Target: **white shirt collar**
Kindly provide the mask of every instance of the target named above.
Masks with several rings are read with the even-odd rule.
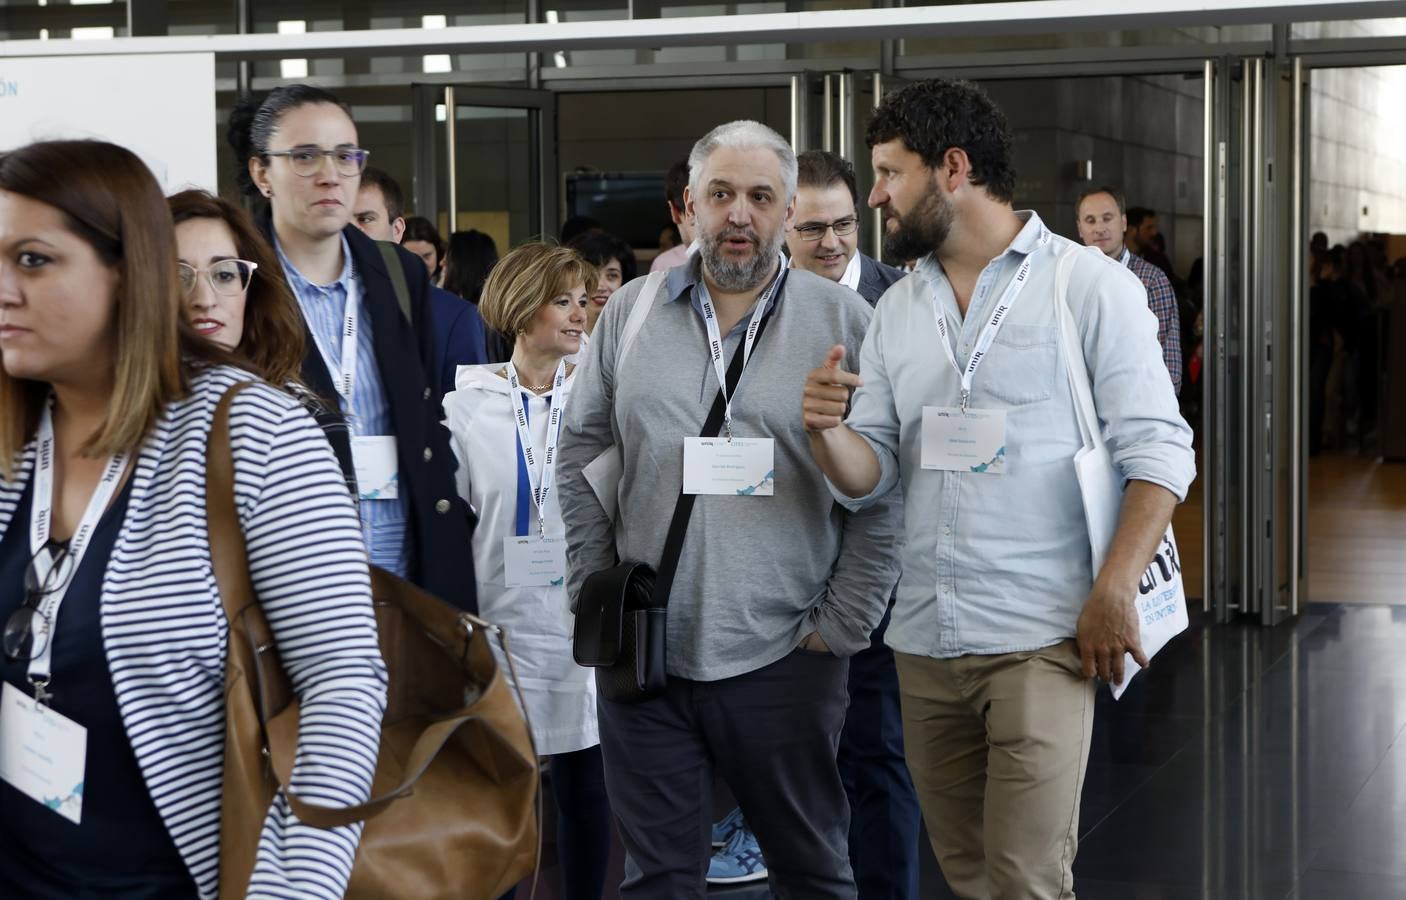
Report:
[[[839,283],[857,292],[859,288],[861,276],[861,254],[856,250],[850,260],[844,273],[839,281]]]

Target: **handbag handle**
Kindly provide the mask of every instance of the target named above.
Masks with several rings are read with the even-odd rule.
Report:
[[[243,382],[230,386],[217,405],[207,444],[206,509],[212,567],[230,629],[237,628],[247,610],[260,608],[248,569],[245,539],[235,506],[233,457],[229,414],[235,397],[255,382]],[[346,807],[327,807],[302,801],[290,788],[294,752],[276,753],[268,734],[269,718],[263,686],[256,691],[259,717],[270,759],[270,768],[297,819],[315,828],[328,829],[350,825],[370,818],[410,791],[455,731],[476,716],[470,713],[438,721],[427,727],[413,745],[404,765],[405,776],[397,787],[364,803]],[[460,616],[466,627],[480,627],[496,634],[507,661],[521,703],[520,685],[504,631],[465,613]]]
[[[653,599],[654,606],[661,609],[667,606],[680,559],[687,530],[697,495],[685,493],[681,490],[667,535],[660,564],[657,570]],[[700,436],[705,438],[718,436],[721,432],[726,409],[726,399],[720,387]],[[734,396],[745,365],[745,341],[739,341],[726,374],[727,390],[726,397]],[[774,305],[764,315],[760,323],[753,344],[758,346],[775,309]],[[783,267],[778,277],[781,281],[773,295],[779,303],[787,274],[787,269]]]

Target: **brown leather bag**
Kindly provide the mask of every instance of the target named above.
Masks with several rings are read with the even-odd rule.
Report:
[[[490,635],[498,639],[508,660],[506,638],[500,630],[379,569],[371,568],[372,590],[381,651],[389,672],[388,698],[371,801],[345,810],[309,805],[288,790],[298,735],[299,701],[280,662],[275,642],[249,578],[243,533],[235,510],[228,409],[243,384],[232,387],[219,402],[209,438],[206,501],[213,566],[229,623],[226,680],[226,730],[220,860],[220,899],[245,898],[263,823],[277,791],[282,790],[296,816],[305,824],[325,829],[366,821],[346,896],[368,900],[388,898],[494,900],[535,870],[540,856],[538,759],[524,715],[490,649]]]

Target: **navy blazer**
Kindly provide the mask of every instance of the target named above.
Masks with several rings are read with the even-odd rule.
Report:
[[[456,465],[442,421],[442,401],[428,275],[421,259],[396,246],[411,298],[411,323],[401,313],[392,282],[376,242],[351,224],[343,230],[363,286],[375,353],[397,441],[401,490],[407,492],[409,511],[407,542],[410,581],[461,609],[477,612],[476,585],[471,549],[473,513],[457,493],[455,479]],[[304,384],[319,396],[330,411],[340,409],[333,381],[310,330],[306,331],[307,348],[301,372]],[[345,427],[324,429],[345,470],[351,463],[350,437]],[[272,241],[272,217],[266,212],[258,219],[261,228]]]
[[[861,253],[861,272],[858,291],[871,306],[875,305],[890,286],[910,274],[902,270],[871,258]]]
[[[486,329],[481,315],[476,305],[445,289],[431,286],[431,310],[436,342],[437,358],[439,362],[439,381],[440,399],[455,389],[454,382],[457,368],[462,365],[479,365],[488,363],[485,337]]]

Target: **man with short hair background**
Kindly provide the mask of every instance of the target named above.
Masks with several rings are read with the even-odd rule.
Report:
[[[485,346],[485,326],[477,306],[431,283],[431,314],[435,340],[438,382],[433,385],[442,397],[454,389],[455,373],[459,365],[475,365],[488,363]],[[360,229],[375,240],[399,244],[405,231],[403,194],[397,182],[383,170],[368,166],[363,172],[353,214],[353,221]]]
[[[788,229],[786,240],[793,268],[803,268],[855,290],[873,307],[890,285],[906,276],[905,272],[864,255],[858,250],[859,232],[858,197],[854,167],[848,160],[830,151],[807,151],[798,156],[798,186],[795,223]]]
[[[1158,319],[1158,340],[1175,392],[1180,395],[1183,369],[1179,307],[1173,286],[1164,272],[1125,246],[1125,235],[1130,232],[1123,194],[1114,186],[1089,187],[1081,193],[1076,204],[1076,216],[1079,236],[1085,245],[1097,248],[1110,258],[1118,261],[1138,276],[1146,290],[1148,306]],[[1151,220],[1155,228],[1155,216]]]
[[[672,165],[666,176],[666,204],[672,221],[677,227],[682,241],[669,250],[657,255],[651,264],[650,272],[672,268],[685,262],[694,248],[695,234],[692,218],[686,213],[684,197],[689,177],[689,169],[687,160],[682,160]]]
[[[701,249],[669,272],[657,296],[640,296],[645,278],[628,283],[606,304],[566,409],[557,470],[568,549],[568,593],[576,601],[586,578],[624,559],[659,566],[675,504],[686,484],[697,495],[669,599],[664,695],[633,704],[597,699],[608,793],[631,863],[620,892],[624,900],[705,900],[715,771],[723,777],[760,844],[773,893],[780,898],[855,900],[856,891],[847,851],[849,808],[835,760],[846,707],[847,657],[867,647],[896,581],[900,520],[896,501],[849,515],[835,502],[811,457],[795,404],[810,358],[837,343],[857,352],[873,312],[855,293],[809,272],[784,268],[781,245],[794,213],[796,159],[787,141],[759,122],[720,125],[697,143],[691,156],[686,211],[696,222]],[[623,455],[617,517],[611,520],[582,470],[614,443]],[[704,445],[696,440],[713,408],[730,410],[729,439]],[[751,344],[740,379],[723,404],[717,369]],[[653,304],[616,373],[621,336],[635,303]],[[760,856],[737,854],[738,878],[749,878]]]
[[[917,900],[922,812],[905,762],[898,679],[892,650],[884,643],[893,603],[871,638],[870,646],[850,659],[849,684],[850,704],[840,742],[838,761],[851,809],[849,848],[860,900]],[[830,151],[816,150],[799,154],[795,223],[786,232],[792,267],[805,269],[855,290],[873,307],[886,290],[908,274],[859,252],[858,198],[854,166],[843,157]]]

